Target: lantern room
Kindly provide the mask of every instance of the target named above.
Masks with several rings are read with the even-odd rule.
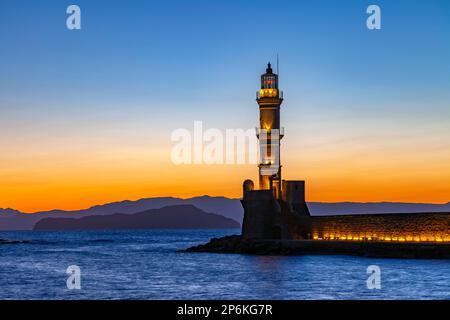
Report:
[[[270,63],[268,63],[268,66],[265,74],[261,75],[261,88],[259,94],[259,98],[270,97],[275,97],[275,98],[279,96],[278,89],[278,77],[277,75],[273,73],[272,68]]]

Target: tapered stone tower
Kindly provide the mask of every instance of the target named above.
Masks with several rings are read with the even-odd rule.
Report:
[[[257,135],[259,142],[260,154],[259,165],[259,189],[255,190],[254,182],[246,179],[243,184],[243,197],[241,201],[244,209],[244,216],[242,230],[243,237],[247,239],[293,239],[294,235],[298,238],[308,238],[307,222],[300,222],[310,215],[305,200],[305,186],[304,181],[287,181],[281,179],[280,141],[283,137],[284,131],[280,124],[280,107],[283,101],[283,95],[279,88],[278,75],[273,72],[269,62],[265,73],[261,77],[261,87],[257,94],[256,100],[260,110],[260,125],[257,129]]]
[[[260,126],[257,130],[257,136],[259,140],[260,151],[259,168],[259,190],[272,190],[275,199],[280,199],[282,194],[281,189],[282,185],[281,180],[280,143],[285,131],[280,126],[280,107],[283,101],[283,94],[278,87],[278,75],[272,72],[271,64],[269,63],[265,72],[261,77],[261,87],[257,94],[257,101],[260,111]]]

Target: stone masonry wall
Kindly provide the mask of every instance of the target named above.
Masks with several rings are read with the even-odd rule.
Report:
[[[410,241],[423,242],[428,241],[445,242],[450,241],[450,213],[411,213],[409,214],[388,214],[366,215],[347,215],[316,217],[311,217],[311,236],[313,239],[334,240],[358,240],[399,241]]]

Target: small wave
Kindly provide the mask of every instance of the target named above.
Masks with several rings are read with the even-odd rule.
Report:
[[[57,243],[55,241],[41,240],[24,240],[0,239],[0,245],[22,244],[31,244],[46,245],[53,244]]]
[[[87,242],[102,243],[112,243],[115,241],[111,239],[93,239],[95,240],[91,240]]]
[[[53,245],[58,243],[58,241],[41,240],[31,240],[27,243],[41,245]]]
[[[5,244],[5,245],[10,244],[27,244],[32,242],[29,240],[12,240],[4,239],[0,239],[0,245]]]

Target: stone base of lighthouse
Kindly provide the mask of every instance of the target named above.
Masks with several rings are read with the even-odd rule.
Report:
[[[359,214],[311,216],[305,200],[305,181],[283,181],[282,186],[282,199],[276,199],[273,194],[273,190],[252,190],[248,188],[248,184],[244,186],[244,195],[241,201],[244,209],[244,215],[241,238],[249,240],[305,240],[346,241],[366,243],[379,242],[397,244],[404,242],[415,243],[430,243],[450,245],[450,212],[397,213]]]
[[[244,190],[243,198],[241,202],[244,209],[244,216],[242,230],[242,236],[247,239],[308,239],[311,237],[308,219],[310,215],[305,200],[305,185],[304,181],[283,181],[282,186],[282,195],[281,199],[276,199],[272,190]]]

